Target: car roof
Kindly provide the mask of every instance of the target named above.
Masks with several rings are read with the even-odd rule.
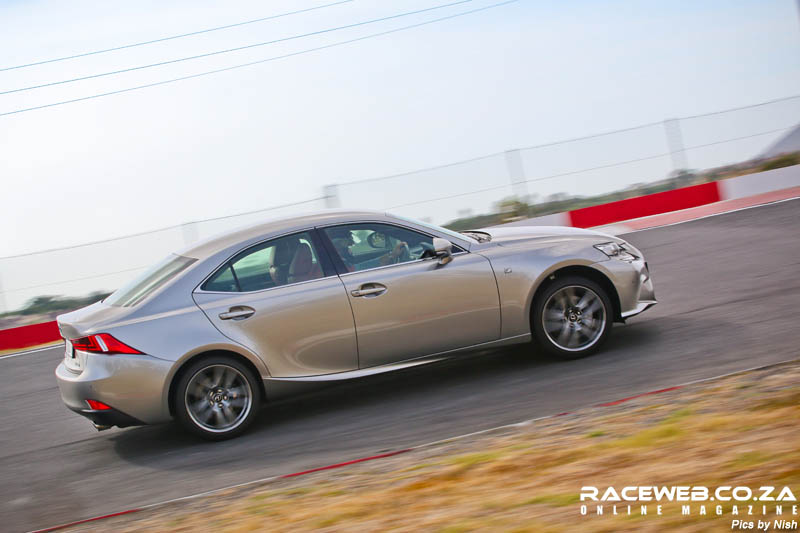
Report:
[[[348,222],[360,220],[388,220],[389,218],[385,212],[362,210],[331,209],[325,211],[321,211],[286,217],[268,219],[259,223],[222,233],[189,246],[176,253],[188,257],[202,259],[235,245],[265,238],[316,226]]]

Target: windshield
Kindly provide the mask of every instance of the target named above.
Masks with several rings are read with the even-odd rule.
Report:
[[[134,279],[114,292],[104,300],[105,304],[122,307],[132,307],[172,279],[179,273],[196,261],[196,259],[172,254],[165,259],[151,267]]]
[[[477,240],[473,236],[456,232],[439,226],[414,219],[392,214],[391,216],[400,220],[413,223],[443,233],[461,240]]]

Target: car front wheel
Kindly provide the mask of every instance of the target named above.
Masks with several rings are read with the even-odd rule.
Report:
[[[183,426],[193,433],[209,440],[222,440],[234,437],[242,433],[255,417],[260,405],[261,390],[251,370],[235,359],[224,356],[215,356],[201,359],[194,363],[183,373],[175,390],[174,404],[176,417]]]
[[[586,278],[571,276],[553,281],[535,300],[532,321],[535,338],[542,347],[550,353],[562,359],[574,359],[587,356],[597,351],[608,336],[612,327],[613,318],[611,302],[606,292],[600,285]]]

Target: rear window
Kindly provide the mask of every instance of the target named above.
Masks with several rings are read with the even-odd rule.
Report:
[[[151,267],[139,276],[110,295],[104,302],[109,305],[121,307],[130,307],[137,304],[149,295],[175,277],[193,263],[197,259],[172,254],[165,259]]]

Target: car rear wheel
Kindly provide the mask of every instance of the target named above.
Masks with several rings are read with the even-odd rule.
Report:
[[[608,336],[612,328],[613,314],[610,298],[602,287],[591,280],[581,277],[572,276],[554,280],[535,300],[532,324],[535,340],[549,353],[563,359],[575,359],[587,356],[597,351]]]
[[[255,417],[261,400],[261,390],[252,372],[245,365],[231,357],[222,356],[206,357],[191,364],[182,375],[175,390],[174,404],[176,417],[183,426],[193,433],[209,440],[222,440],[234,437],[242,433]]]

